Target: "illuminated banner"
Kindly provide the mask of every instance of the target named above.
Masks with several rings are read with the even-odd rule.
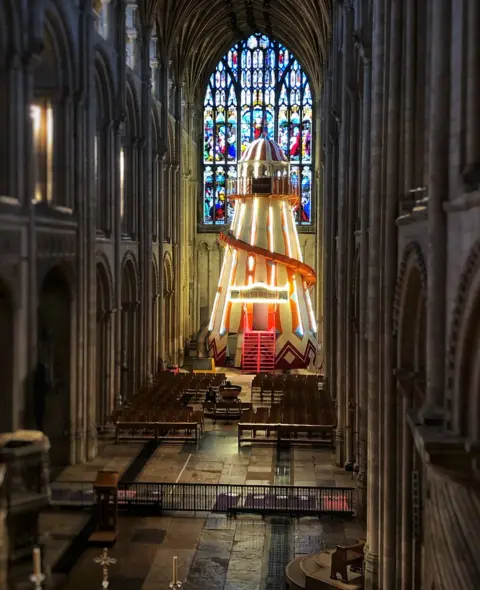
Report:
[[[288,290],[274,290],[258,287],[253,289],[241,289],[231,288],[229,292],[230,298],[232,300],[259,300],[288,301]]]

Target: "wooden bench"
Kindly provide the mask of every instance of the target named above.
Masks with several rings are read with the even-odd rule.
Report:
[[[312,442],[311,435],[316,435],[315,441],[327,445],[334,445],[334,426],[328,425],[300,424],[280,424],[278,428],[278,440],[284,442],[292,441],[299,442]],[[307,440],[297,438],[300,434],[307,435]]]
[[[203,431],[203,423],[198,421],[146,422],[139,422],[116,422],[116,443],[118,443],[120,438],[141,439],[153,438],[157,441],[160,439],[167,439],[174,440],[180,438],[187,440],[194,440],[198,442],[199,438]],[[182,430],[186,432],[193,432],[194,436],[177,437],[168,435],[168,431],[177,431]],[[125,436],[126,433],[130,433],[130,435]]]
[[[329,425],[291,424],[260,422],[239,422],[237,436],[239,445],[243,442],[270,442],[287,443],[289,442],[313,444],[315,443],[327,446],[333,446],[334,442],[334,427]],[[262,439],[257,438],[257,432],[265,432],[266,438]],[[306,439],[299,438],[300,434],[308,435]],[[245,435],[245,431],[251,433],[251,436]]]
[[[147,432],[151,434],[157,441],[158,439],[158,424],[155,422],[127,421],[122,422],[116,422],[116,443],[118,443],[122,433],[135,433],[128,438],[135,438],[133,437],[144,438],[151,438],[147,434]]]
[[[337,545],[335,550],[331,558],[331,567],[330,578],[337,580],[337,574],[340,574],[341,579],[344,583],[348,583],[347,565],[356,568],[362,568],[363,565],[365,541],[362,540],[354,545],[349,546],[341,545]]]
[[[242,422],[238,424],[238,445],[240,446],[242,442],[261,442],[263,439],[257,439],[256,436],[257,432],[265,432],[269,437],[270,432],[276,433],[278,428],[278,424],[250,422]],[[273,442],[276,440],[276,436],[271,438],[266,438],[264,442]],[[244,431],[251,432],[251,436],[250,437],[243,435]]]

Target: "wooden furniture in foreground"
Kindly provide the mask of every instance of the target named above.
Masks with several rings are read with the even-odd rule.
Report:
[[[362,568],[363,565],[365,541],[362,540],[354,545],[349,546],[341,545],[337,545],[335,550],[331,558],[331,568],[330,577],[333,579],[337,579],[337,574],[340,574],[342,582],[348,583],[347,565],[356,568]]]
[[[95,544],[100,544],[104,547],[112,547],[116,541],[118,522],[118,483],[121,475],[116,471],[99,471],[93,486],[95,495],[96,517],[96,530],[89,538],[89,542]]]

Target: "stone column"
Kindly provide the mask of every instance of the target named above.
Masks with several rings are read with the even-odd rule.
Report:
[[[140,257],[142,268],[143,283],[141,292],[142,306],[141,314],[142,322],[142,351],[140,351],[141,361],[141,384],[145,383],[153,369],[151,365],[152,355],[152,343],[151,332],[153,319],[151,302],[153,297],[152,254],[153,230],[152,219],[153,215],[152,184],[152,143],[151,139],[152,127],[151,103],[152,103],[150,56],[150,39],[152,31],[151,27],[144,24],[141,37],[141,66],[142,88],[142,147],[140,156],[141,172],[140,198],[141,202],[141,221],[142,233],[139,237]]]
[[[378,571],[379,557],[379,525],[380,521],[379,490],[380,485],[379,470],[380,435],[379,410],[379,384],[380,300],[381,232],[381,199],[382,177],[383,135],[384,49],[384,28],[385,0],[377,0],[373,6],[372,73],[372,95],[371,146],[369,224],[368,314],[367,336],[368,340],[368,461],[367,484],[367,543],[365,559],[365,590],[376,590],[380,587]]]
[[[399,187],[399,160],[401,85],[402,31],[402,0],[390,0],[389,46],[389,78],[387,127],[388,139],[386,154],[386,195],[384,227],[383,293],[384,307],[384,320],[383,343],[384,356],[383,393],[384,406],[383,419],[384,442],[383,461],[383,547],[382,553],[383,588],[395,588],[396,548],[396,521],[397,503],[396,458],[397,394],[394,378],[394,365],[396,353],[395,340],[393,334],[393,307],[396,281],[397,245],[396,219],[398,215]]]
[[[346,282],[346,322],[345,331],[346,345],[345,358],[346,372],[345,395],[346,417],[345,452],[345,467],[352,470],[356,459],[356,451],[354,447],[354,440],[359,433],[355,434],[357,409],[355,385],[356,381],[355,374],[356,368],[355,345],[356,337],[354,321],[355,297],[354,287],[355,281],[355,230],[358,189],[357,176],[358,163],[357,155],[359,136],[359,115],[357,91],[350,81],[349,90],[349,111],[348,172],[346,242],[346,261],[347,265]]]
[[[115,311],[114,322],[114,377],[113,381],[114,387],[115,404],[117,408],[122,402],[122,397],[125,392],[121,391],[122,379],[122,369],[124,361],[123,355],[122,330],[122,324],[123,304],[122,300],[121,251],[122,222],[120,206],[120,167],[119,162],[123,131],[123,124],[120,120],[116,120],[114,128],[114,152],[112,194],[117,197],[112,199],[113,203],[113,229],[112,234],[115,246],[115,265],[114,274],[115,278],[114,287],[115,291],[113,296]]]
[[[360,375],[359,380],[360,396],[358,409],[359,415],[359,437],[360,441],[359,450],[359,470],[357,482],[358,488],[358,501],[359,515],[362,519],[366,520],[367,488],[367,449],[368,427],[368,374],[367,370],[368,352],[367,330],[368,296],[368,248],[370,169],[370,144],[371,136],[370,132],[371,116],[371,84],[372,80],[371,69],[371,61],[364,48],[362,52],[363,70],[362,123],[361,193],[360,212],[360,275],[359,330],[360,348],[359,353]]]
[[[164,268],[164,231],[165,201],[165,190],[167,174],[167,167],[165,155],[162,160],[160,181],[159,216],[159,235],[158,239],[159,245],[159,278],[158,291],[160,298],[159,312],[158,329],[158,356],[161,362],[165,361],[165,339],[164,335],[165,329],[165,307],[163,303],[165,283]]]
[[[466,112],[465,119],[467,123],[465,131],[465,149],[466,169],[464,173],[464,179],[471,189],[478,189],[480,181],[480,106],[479,102],[480,90],[480,44],[478,40],[478,36],[480,29],[480,3],[476,0],[468,0],[467,17],[467,59],[465,79],[466,83]]]
[[[343,11],[342,70],[341,124],[339,141],[340,147],[338,189],[338,245],[336,253],[338,286],[337,309],[337,419],[336,444],[336,461],[338,466],[343,466],[345,461],[345,427],[347,407],[346,374],[347,319],[346,315],[348,294],[346,289],[347,267],[347,259],[346,252],[347,248],[348,178],[348,152],[349,144],[348,137],[350,121],[350,110],[348,88],[350,81],[353,15],[352,6],[348,5],[343,7]]]
[[[181,233],[181,225],[182,221],[180,208],[181,198],[181,191],[180,166],[177,164],[174,169],[174,184],[172,210],[173,213],[174,231],[173,235],[174,239],[172,249],[173,253],[174,273],[174,281],[175,299],[172,337],[173,336],[174,357],[176,364],[180,363],[180,342],[182,330],[181,321],[182,290],[181,285],[182,270],[181,251],[179,240]]]
[[[405,378],[398,381],[398,389],[401,396],[403,409],[401,418],[402,426],[402,447],[401,476],[402,487],[400,492],[401,496],[401,547],[399,547],[401,558],[401,581],[400,590],[411,590],[413,585],[412,579],[413,545],[412,520],[412,485],[413,455],[414,451],[413,440],[409,425],[406,418],[407,411],[411,409],[412,405],[412,395],[414,374],[412,373]]]
[[[425,403],[419,414],[425,423],[439,422],[443,413],[445,379],[446,268],[447,252],[446,216],[443,208],[444,202],[448,199],[449,129],[450,45],[450,11],[451,2],[447,0],[435,0],[432,4],[431,62],[429,148],[428,215],[428,248],[427,321],[427,383]]]
[[[322,101],[323,115],[323,134],[322,134],[324,161],[323,189],[324,199],[323,216],[324,214],[324,232],[323,253],[325,260],[323,271],[323,280],[324,284],[323,297],[323,304],[324,316],[323,327],[324,373],[327,379],[327,385],[330,389],[330,355],[331,353],[329,344],[330,340],[331,324],[331,294],[333,286],[330,279],[331,258],[332,254],[331,249],[331,236],[332,228],[330,222],[330,212],[333,205],[330,191],[331,183],[331,145],[329,133],[330,113],[330,97],[331,75],[330,70],[327,74]]]
[[[314,109],[315,127],[314,177],[315,179],[313,196],[317,206],[314,212],[315,217],[311,219],[316,225],[316,233],[317,247],[315,261],[317,271],[317,275],[319,279],[316,286],[314,308],[317,322],[318,338],[322,345],[322,353],[323,351],[323,340],[321,336],[321,331],[323,324],[323,299],[324,283],[323,279],[324,275],[324,215],[324,195],[321,184],[322,180],[321,143],[323,139],[322,134],[322,106],[320,100],[316,100]],[[317,366],[319,360],[317,357]]]
[[[9,556],[9,540],[7,520],[6,483],[5,485],[6,469],[6,464],[0,464],[0,588],[7,588],[7,582],[9,562],[8,558]]]

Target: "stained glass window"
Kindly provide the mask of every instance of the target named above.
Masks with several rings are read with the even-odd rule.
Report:
[[[221,224],[230,223],[233,216],[233,204],[226,198],[226,181],[236,177],[237,163],[249,143],[260,137],[263,131],[280,144],[290,161],[292,178],[301,184],[301,201],[296,213],[297,223],[308,226],[311,222],[312,138],[312,96],[308,79],[295,57],[282,45],[264,35],[255,34],[235,45],[219,63],[207,86],[204,105],[204,205],[203,220],[204,224]]]

